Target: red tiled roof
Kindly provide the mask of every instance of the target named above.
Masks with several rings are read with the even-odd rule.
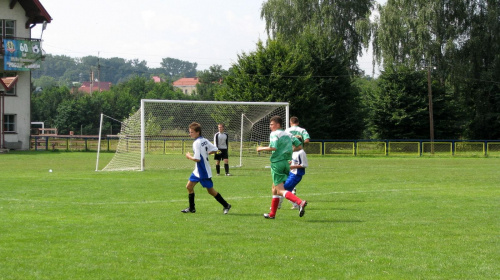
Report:
[[[173,82],[173,86],[194,86],[199,83],[199,81],[197,77],[193,77],[195,78],[182,78],[178,80]]]
[[[164,81],[163,80],[163,79],[158,76],[153,76],[152,78],[156,84],[157,83]]]
[[[98,91],[100,87],[101,92],[102,91],[109,91],[112,84],[111,82],[94,82],[92,89],[92,91]],[[82,84],[78,90],[79,91],[89,93],[90,91],[90,82],[82,82]]]
[[[0,78],[0,83],[7,92],[9,90],[17,83],[18,79],[18,75],[14,76],[16,77],[8,77]]]

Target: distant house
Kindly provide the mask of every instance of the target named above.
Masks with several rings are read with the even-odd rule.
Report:
[[[157,83],[164,82],[164,81],[161,77],[157,76],[153,76],[152,78],[156,84]]]
[[[28,150],[30,146],[31,120],[31,70],[40,68],[41,63],[37,58],[43,58],[40,39],[31,38],[31,32],[33,27],[38,24],[50,23],[52,19],[39,0],[0,0],[0,149],[9,149]]]
[[[196,77],[192,78],[182,78],[177,80],[173,82],[173,86],[182,90],[183,93],[187,95],[191,95],[194,93],[196,93],[196,86],[199,82],[198,78]]]
[[[110,88],[112,84],[111,82],[99,82],[95,81],[97,82],[93,82],[93,85],[91,85],[91,82],[83,82],[81,86],[78,89],[79,92],[88,93],[90,94],[92,92],[106,91],[110,90]]]

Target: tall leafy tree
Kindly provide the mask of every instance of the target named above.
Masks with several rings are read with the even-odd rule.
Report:
[[[333,138],[337,139],[356,138],[360,136],[363,129],[363,119],[360,115],[360,103],[359,94],[352,85],[348,71],[348,64],[337,50],[338,45],[310,34],[310,36],[303,36],[293,45],[280,40],[268,40],[265,46],[261,41],[257,45],[257,50],[248,54],[238,55],[238,61],[230,71],[225,80],[225,85],[215,98],[220,100],[261,101],[289,101],[291,114],[298,116],[302,125],[306,127],[313,138]]]
[[[341,54],[348,58],[350,69],[357,69],[357,57],[362,54],[362,48],[367,45],[370,33],[368,17],[375,1],[371,0],[345,1],[341,0],[269,0],[263,4],[261,16],[265,21],[268,34],[273,38],[279,36],[286,41],[293,42],[302,35],[301,34],[310,30],[314,30],[318,33],[334,42],[341,42],[342,48],[338,49]]]
[[[214,100],[215,94],[222,86],[222,83],[225,76],[227,76],[228,71],[223,69],[221,65],[214,65],[210,66],[208,70],[198,71],[197,75],[199,80],[199,84],[197,84],[196,97],[201,100]]]
[[[161,63],[162,69],[167,76],[172,78],[185,76],[186,77],[195,77],[196,73],[197,63],[195,62],[193,63],[173,58],[163,58]]]
[[[43,121],[47,127],[54,127],[55,123],[54,121],[57,116],[57,110],[59,105],[65,100],[71,99],[70,90],[66,87],[60,87],[56,86],[54,87],[49,87],[45,88],[40,92],[33,92],[31,100],[31,115],[32,121]]]
[[[368,97],[373,110],[369,122],[374,138],[393,139],[429,139],[429,124],[427,82],[427,71],[415,71],[405,66],[398,67],[392,67],[383,72],[378,79],[378,90]],[[454,139],[460,135],[456,120],[456,110],[453,109],[454,103],[448,101],[444,87],[437,81],[433,84],[434,100],[434,115],[436,120],[435,131],[437,138],[442,139]]]
[[[471,139],[500,139],[500,19],[500,0],[477,0],[468,2],[468,26],[463,47],[458,51],[457,58],[452,64],[456,65],[453,78],[453,85],[459,89],[464,106],[468,110],[464,110],[468,121],[465,129],[464,136]]]
[[[500,124],[500,98],[496,97],[499,88],[500,72],[500,59],[497,55],[500,51],[500,22],[498,18],[500,14],[500,2],[496,0],[443,0],[429,1],[389,0],[385,6],[379,6],[380,18],[374,24],[374,51],[377,61],[382,61],[385,69],[399,65],[404,65],[415,71],[425,68],[432,71],[432,79],[437,79],[441,85],[446,85],[448,102],[459,105],[454,109],[462,129],[454,133],[470,139],[485,139],[500,138]]]

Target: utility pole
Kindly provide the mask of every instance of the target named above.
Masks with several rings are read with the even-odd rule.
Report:
[[[431,78],[431,74],[430,70],[431,66],[430,63],[427,68],[428,91],[429,107],[429,116],[430,132],[431,150],[431,154],[434,154],[434,131],[433,112],[433,100],[432,93]]]
[[[98,52],[98,90],[99,94],[101,92],[100,83],[100,57],[99,59],[100,52]]]
[[[93,77],[94,79],[94,74],[92,68],[90,70],[90,92],[89,90],[90,96],[92,96],[92,92],[94,80]]]

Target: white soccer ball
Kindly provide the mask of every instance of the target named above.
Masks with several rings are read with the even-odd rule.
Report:
[[[52,169],[49,169],[49,173],[52,173]]]

